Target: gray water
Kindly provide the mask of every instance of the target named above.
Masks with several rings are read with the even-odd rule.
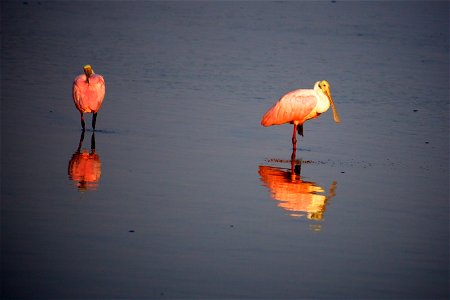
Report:
[[[449,34],[449,2],[139,2],[26,2],[2,2],[1,113],[1,294],[4,299],[97,298],[407,298],[436,299],[449,297]],[[330,111],[305,124],[305,133],[292,160],[291,125],[264,128],[258,124],[262,115],[283,94],[296,88],[311,88],[316,80],[327,79],[343,123],[335,125]],[[81,143],[80,119],[71,99],[71,82],[85,64],[91,64],[96,73],[104,75],[107,86],[106,98],[97,118],[97,131],[87,130]]]

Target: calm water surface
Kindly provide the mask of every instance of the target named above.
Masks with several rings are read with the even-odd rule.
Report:
[[[77,2],[2,2],[2,63],[1,298],[286,298],[449,298],[449,156],[448,2],[360,2],[182,2]],[[293,155],[290,142],[291,126],[260,127],[260,117],[282,94],[297,88],[309,88],[319,79],[328,79],[342,123],[336,126],[330,111],[305,125],[305,136],[299,139],[300,148]],[[107,94],[97,120],[97,131],[81,133],[79,115],[71,100],[71,82],[88,62],[107,81]]]

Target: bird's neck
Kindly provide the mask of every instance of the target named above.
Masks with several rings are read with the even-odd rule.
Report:
[[[318,99],[316,107],[316,111],[319,113],[323,113],[323,112],[327,111],[330,105],[330,102],[328,98],[323,92],[320,87],[316,86],[315,85],[314,89],[317,95],[317,99]]]
[[[88,84],[89,82],[89,78],[93,76],[91,75],[94,75],[95,74],[93,70],[92,69],[87,71],[85,69],[86,81]]]
[[[93,76],[91,75],[95,75],[94,74],[93,70],[91,73],[87,73],[85,74],[86,76],[86,83],[90,84],[89,83],[89,79]]]

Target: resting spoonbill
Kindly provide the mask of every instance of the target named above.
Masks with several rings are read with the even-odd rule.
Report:
[[[296,149],[296,132],[303,137],[303,123],[310,119],[316,118],[329,109],[330,103],[333,111],[334,122],[339,123],[340,118],[337,112],[331,95],[329,83],[325,80],[315,82],[313,89],[300,89],[289,92],[280,98],[278,102],[267,111],[262,118],[261,125],[266,126],[279,125],[287,123],[294,124],[292,139],[293,149]]]
[[[72,94],[75,105],[81,115],[81,121],[82,129],[85,130],[85,123],[83,113],[93,113],[92,124],[93,131],[95,128],[97,114],[102,104],[105,94],[105,83],[104,79],[101,75],[93,73],[95,72],[90,65],[86,65],[82,68],[84,69],[84,73],[77,76],[74,80],[72,90]]]

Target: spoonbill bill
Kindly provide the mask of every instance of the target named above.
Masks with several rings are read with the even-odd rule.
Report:
[[[74,80],[72,90],[72,94],[74,103],[81,115],[81,121],[82,129],[85,130],[85,123],[83,113],[93,113],[92,124],[93,131],[95,129],[97,114],[102,104],[105,94],[105,83],[104,79],[101,75],[93,73],[95,72],[90,65],[86,65],[83,67],[84,73],[77,76]]]
[[[281,97],[278,102],[271,107],[264,115],[261,121],[261,125],[267,127],[267,126],[278,125],[289,123],[294,125],[292,139],[293,149],[296,149],[296,132],[303,137],[303,123],[308,120],[316,118],[326,111],[327,111],[331,104],[333,112],[334,121],[339,124],[340,118],[337,112],[331,95],[329,83],[325,80],[315,82],[313,89],[298,89],[290,92]]]

